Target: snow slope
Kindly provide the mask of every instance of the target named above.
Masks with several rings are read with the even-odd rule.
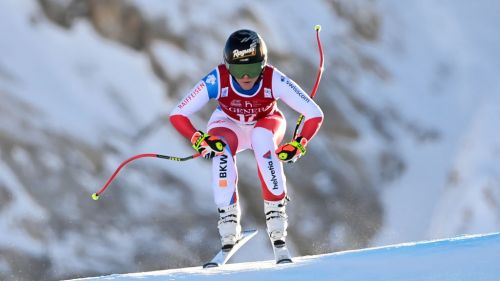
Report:
[[[39,1],[0,0],[0,233],[0,276],[20,280],[68,278],[119,272],[190,266],[204,257],[199,253],[185,254],[182,250],[190,247],[209,252],[198,245],[203,239],[216,240],[216,213],[206,181],[210,176],[207,162],[194,161],[180,165],[163,161],[139,161],[122,172],[116,183],[99,203],[91,201],[89,195],[100,187],[121,161],[135,154],[149,152],[184,155],[192,153],[190,146],[166,122],[165,116],[189,87],[220,59],[220,47],[227,34],[236,28],[248,27],[260,30],[272,50],[273,63],[309,89],[315,73],[308,74],[308,65],[317,66],[317,56],[312,26],[321,23],[326,65],[318,96],[329,118],[305,158],[289,174],[290,191],[295,199],[289,208],[291,220],[290,244],[302,247],[302,254],[324,253],[333,249],[349,249],[449,237],[461,234],[496,232],[500,231],[500,132],[498,128],[500,101],[500,40],[496,27],[500,25],[500,5],[498,0],[434,0],[402,1],[390,0],[288,1],[286,6],[282,1],[196,1],[130,0],[153,21],[158,17],[164,17],[169,40],[155,40],[147,52],[134,50],[100,35],[88,19],[78,17],[68,29],[50,22],[41,10]],[[270,254],[267,237],[255,239],[254,251],[243,251],[236,261],[268,259]],[[360,38],[356,28],[371,16],[380,21],[372,41]],[[387,150],[396,167],[388,180],[378,182],[379,174],[384,174],[379,155]],[[357,137],[345,140],[332,129],[344,118],[355,128]],[[170,80],[162,82],[153,72],[148,51],[154,55]],[[262,224],[260,207],[253,213],[245,212],[244,224]],[[313,183],[302,184],[299,177],[307,168],[320,166],[318,174],[310,173]],[[261,203],[258,187],[247,191],[245,199],[255,198]],[[163,124],[146,134],[143,129],[156,121]],[[370,110],[362,111],[351,101],[356,98]],[[255,178],[241,176],[242,184]],[[377,204],[359,204],[380,201],[381,208],[373,208]],[[368,215],[381,213],[373,219]]]
[[[500,268],[497,263],[500,251],[500,233],[465,236],[449,239],[402,244],[384,247],[341,252],[331,254],[296,258],[294,264],[276,266],[271,261],[230,264],[220,269],[205,269],[198,267],[129,274],[117,274],[93,278],[75,279],[73,280],[98,280],[131,281],[196,280],[211,281],[236,280],[241,281],[252,280],[310,280],[321,281],[325,280],[348,281],[358,281],[362,280],[381,281],[401,280],[410,281],[427,281],[431,280],[448,281],[489,281],[500,280]],[[242,252],[251,250],[243,247]]]

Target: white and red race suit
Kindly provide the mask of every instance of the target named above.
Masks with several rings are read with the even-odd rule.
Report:
[[[258,172],[262,187],[264,200],[271,201],[282,200],[286,195],[286,180],[283,170],[283,166],[274,151],[284,138],[286,127],[286,121],[282,113],[277,106],[277,100],[280,99],[294,110],[304,115],[304,124],[299,135],[310,141],[317,132],[323,121],[323,113],[319,107],[296,83],[272,66],[266,65],[260,78],[251,90],[243,90],[229,73],[225,65],[220,64],[194,86],[170,114],[170,121],[177,130],[189,140],[193,134],[197,131],[188,117],[198,111],[212,99],[218,101],[219,106],[215,109],[208,123],[207,132],[224,140],[227,145],[225,154],[213,158],[213,174],[212,185],[215,203],[220,208],[236,203],[238,199],[237,183],[238,177],[236,166],[236,153],[248,149],[253,149],[258,168]]]

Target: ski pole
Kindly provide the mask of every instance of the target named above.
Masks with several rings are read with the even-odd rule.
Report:
[[[312,91],[310,96],[312,100],[313,99],[315,95],[319,85],[322,75],[324,68],[324,56],[319,34],[321,30],[321,25],[316,25],[314,28],[316,32],[316,36],[320,57],[320,65],[319,69],[317,73],[316,80]],[[297,136],[298,130],[305,116],[301,114],[297,121],[295,129],[293,134],[293,138],[294,140]]]
[[[202,154],[196,154],[185,157],[184,158],[180,157],[170,156],[158,154],[154,154],[151,153],[147,154],[139,154],[132,157],[122,162],[119,166],[110,177],[102,188],[97,192],[92,194],[92,199],[94,200],[98,200],[99,198],[104,192],[120,171],[122,168],[130,162],[140,158],[151,157],[159,158],[168,160],[177,161],[185,161],[199,157]]]

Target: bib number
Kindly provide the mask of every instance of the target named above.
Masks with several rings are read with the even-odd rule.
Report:
[[[245,123],[253,122],[255,120],[256,114],[236,114],[239,116],[240,122]]]

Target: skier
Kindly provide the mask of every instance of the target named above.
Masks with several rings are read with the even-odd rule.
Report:
[[[238,200],[236,154],[247,149],[252,149],[257,163],[264,202],[264,209],[268,234],[274,247],[285,246],[288,225],[286,212],[287,194],[286,180],[282,162],[294,162],[306,153],[306,146],[319,130],[323,120],[323,113],[319,107],[297,84],[277,69],[267,63],[267,47],[261,36],[254,31],[243,29],[232,33],[227,40],[223,52],[224,63],[217,66],[196,84],[173,110],[170,115],[170,121],[179,133],[191,141],[193,148],[205,158],[212,159],[212,186],[214,198],[219,214],[218,229],[220,234],[223,251],[229,251],[240,238],[241,232],[240,218],[241,212]],[[294,140],[280,146],[285,134],[286,120],[277,106],[278,99],[305,116],[303,128]],[[218,106],[212,114],[205,132],[195,128],[189,117],[207,104],[211,100],[217,100]]]

